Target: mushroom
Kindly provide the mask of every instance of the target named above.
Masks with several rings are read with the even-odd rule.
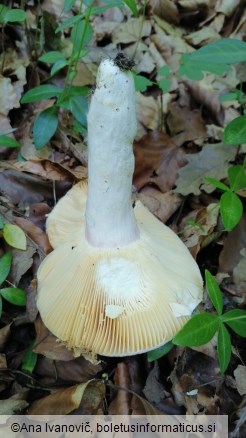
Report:
[[[202,298],[202,280],[197,264],[183,243],[174,232],[156,218],[138,201],[132,207],[131,194],[134,159],[132,145],[136,132],[135,89],[131,72],[122,69],[111,60],[104,60],[99,66],[96,89],[92,97],[88,115],[88,182],[82,181],[77,184],[59,201],[47,219],[47,232],[54,251],[45,258],[38,271],[38,288],[37,305],[42,318],[48,329],[78,355],[85,353],[93,355],[116,356],[132,355],[149,351],[170,341],[187,320]]]

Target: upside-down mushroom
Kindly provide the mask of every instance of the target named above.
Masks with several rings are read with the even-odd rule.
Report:
[[[132,145],[136,132],[135,92],[131,72],[122,70],[111,60],[104,60],[98,70],[96,90],[92,97],[88,117],[88,182],[81,182],[74,186],[58,203],[49,216],[47,223],[47,232],[54,250],[42,263],[38,272],[38,292],[37,305],[45,325],[77,355],[85,353],[113,356],[131,355],[148,351],[164,344],[171,339],[184,324],[202,298],[202,279],[197,265],[185,246],[175,233],[157,219],[138,201],[132,207],[131,194],[134,160]]]

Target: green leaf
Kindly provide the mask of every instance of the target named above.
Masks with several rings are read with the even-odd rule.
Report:
[[[0,229],[3,229],[4,225],[3,219],[1,215],[0,217]]]
[[[124,0],[124,2],[130,9],[135,17],[139,16],[138,15],[137,4],[136,6],[135,0]]]
[[[74,117],[81,125],[86,126],[87,122],[87,118],[88,104],[87,99],[83,96],[73,95],[69,94],[69,95],[66,99],[62,100],[59,104],[61,107],[65,108],[70,111],[71,111]]]
[[[87,9],[87,12],[86,10],[85,15],[88,15],[92,16],[104,13],[105,11],[114,7],[124,8],[124,2],[121,0],[110,0],[107,5],[103,6],[94,7],[91,9]],[[88,7],[90,2],[89,3],[88,1]],[[106,1],[103,2],[107,3]]]
[[[238,224],[242,216],[243,212],[243,207],[242,203],[240,199],[235,193],[231,192],[226,192],[221,196],[220,201],[220,209],[222,220],[226,230],[230,231],[231,230]]]
[[[75,51],[74,52],[71,57],[71,61],[72,61],[76,62],[78,58],[79,60],[86,56],[89,52],[90,51],[86,48],[84,48],[80,50],[80,53],[79,53]]]
[[[0,259],[0,284],[2,284],[6,279],[7,278],[11,268],[12,255],[10,252],[6,252]]]
[[[78,14],[78,15],[72,17],[63,22],[61,25],[56,28],[55,33],[57,33],[67,28],[72,26],[77,23],[81,20],[82,20],[83,16],[82,14]]]
[[[48,52],[39,57],[39,61],[41,61],[45,63],[49,63],[52,64],[57,62],[58,61],[64,61],[65,59],[65,57],[63,53],[58,51],[51,51],[49,52]]]
[[[222,315],[223,305],[223,301],[222,294],[218,285],[215,279],[212,275],[208,270],[205,270],[206,287],[210,298],[212,303],[218,314],[220,316]]]
[[[90,93],[90,88],[85,86],[78,86],[70,85],[64,89],[64,95],[66,95],[70,97],[75,96],[83,96],[88,97],[89,91]],[[66,99],[67,101],[67,98]]]
[[[144,77],[144,76],[133,74],[133,75],[135,86],[136,91],[138,91],[142,92],[146,91],[147,87],[153,85],[153,82]]]
[[[48,143],[55,133],[57,129],[58,123],[58,110],[56,106],[52,106],[41,112],[35,120],[33,128],[34,142],[37,149],[40,149]]]
[[[24,95],[21,100],[21,104],[25,104],[39,101],[43,99],[47,99],[55,97],[57,97],[61,94],[63,90],[55,85],[48,84],[46,85],[41,85],[30,90],[26,93]]]
[[[66,12],[70,10],[74,5],[76,1],[77,0],[65,0],[64,3],[64,12]]]
[[[171,80],[167,79],[161,79],[157,81],[158,85],[164,93],[168,92],[171,86],[172,82]]]
[[[11,9],[1,4],[0,5],[0,23],[4,23],[4,18],[6,14],[6,13]]]
[[[225,38],[212,43],[208,44],[193,52],[189,56],[194,60],[199,62],[219,64],[233,64],[242,62],[246,61],[246,43],[242,41],[235,39]]]
[[[166,65],[162,66],[160,69],[159,67],[157,74],[158,72],[158,76],[159,75],[166,77],[170,74],[170,69],[168,65]]]
[[[55,75],[55,74],[66,66],[68,65],[69,61],[68,62],[65,58],[64,60],[60,60],[54,63],[54,64],[51,69],[50,75],[52,76]]]
[[[181,58],[181,64],[179,69],[179,73],[182,77],[183,75],[193,80],[202,80],[204,75],[203,76],[203,72],[207,71],[219,75],[221,75],[230,70],[230,66],[226,64],[221,64],[213,62],[209,63],[210,62],[203,62],[192,58],[193,53],[191,54],[183,54]]]
[[[215,315],[207,313],[203,313],[196,315],[192,316],[191,318],[178,333],[174,338],[172,342],[177,345],[191,346],[199,346],[208,343],[213,337],[218,329],[219,321],[218,317]]]
[[[181,76],[185,76],[190,79],[193,80],[202,80],[204,76],[202,71],[198,68],[197,67],[195,63],[195,68],[193,64],[185,63],[183,63],[185,62],[181,63],[178,73]],[[181,60],[182,62],[182,57],[181,56]]]
[[[75,120],[73,124],[73,128],[75,132],[82,133],[84,135],[88,134],[87,133],[87,131],[86,126],[82,125],[77,121]]]
[[[245,115],[237,117],[233,120],[225,127],[224,134],[224,143],[227,144],[232,144],[230,145],[245,143],[246,141],[246,115]]]
[[[219,101],[223,103],[224,102],[235,100],[238,100],[238,91],[240,90],[235,90],[235,92],[226,93],[220,96],[219,97]]]
[[[82,20],[77,23],[74,26],[71,33],[71,40],[74,46],[74,50],[77,52],[80,52],[82,48],[88,44],[91,40],[93,37],[93,30],[92,25],[84,20]]]
[[[230,182],[230,184],[231,190],[236,191],[242,189],[244,189],[246,186],[246,175],[244,167],[241,165],[237,165],[230,167],[228,170],[228,178]]]
[[[246,311],[239,309],[234,309],[223,314],[221,318],[221,320],[227,324],[231,329],[239,335],[243,337],[246,337]]]
[[[9,9],[4,16],[4,21],[5,23],[12,22],[21,22],[25,20],[26,18],[26,12],[21,9]]]
[[[3,236],[6,242],[13,247],[22,250],[26,250],[27,243],[26,240],[26,236],[22,229],[18,226],[13,224],[5,224],[3,228]]]
[[[213,178],[207,177],[203,178],[210,184],[217,188],[222,190],[225,191],[230,191],[230,188],[228,186],[221,182]]]
[[[165,355],[173,348],[173,344],[171,340],[170,342],[168,342],[162,346],[153,350],[148,352],[147,355],[147,360],[150,362],[157,360]]]
[[[31,346],[25,353],[24,356],[23,356],[21,369],[24,371],[31,373],[32,373],[36,365],[37,361],[37,354],[32,350],[33,346],[33,342]]]
[[[72,96],[70,100],[70,105],[71,111],[76,120],[83,125],[86,125],[87,121],[88,104],[86,98],[82,96]]]
[[[26,304],[26,294],[24,290],[17,288],[11,287],[6,288],[0,289],[0,293],[3,298],[12,304],[19,306],[25,306]]]
[[[225,372],[229,364],[231,357],[231,340],[230,335],[227,329],[224,325],[223,323],[220,323],[218,334],[217,350],[219,362],[221,373]]]
[[[0,138],[0,147],[11,147],[13,148],[20,147],[20,143],[13,138],[3,135],[1,135]]]

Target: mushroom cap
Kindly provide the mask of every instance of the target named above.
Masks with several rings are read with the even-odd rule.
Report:
[[[151,350],[168,342],[184,324],[202,298],[202,279],[196,263],[183,243],[172,230],[163,224],[144,207],[141,202],[137,201],[134,210],[141,237],[137,241],[118,248],[99,248],[90,246],[85,237],[85,223],[83,219],[87,187],[85,182],[81,182],[76,185],[62,198],[49,216],[47,228],[50,241],[56,249],[45,258],[38,271],[38,292],[37,305],[45,326],[78,355],[83,353],[98,354],[106,356],[121,356],[137,354]]]

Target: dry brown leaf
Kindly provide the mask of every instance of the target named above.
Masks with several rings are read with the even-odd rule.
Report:
[[[61,2],[58,0],[44,0],[42,3],[42,9],[45,11],[49,12],[50,14],[54,14],[56,18],[60,18],[62,11],[63,10]]]
[[[26,82],[26,67],[28,64],[30,62],[24,59],[20,59],[15,50],[10,49],[8,50],[4,50],[4,74],[12,74],[11,78],[0,76],[0,103],[1,113],[7,115],[11,109],[20,107],[20,99],[23,93]],[[3,65],[3,53],[0,57],[0,64]]]
[[[105,392],[105,388],[102,382],[94,381],[90,381],[64,389],[59,389],[48,396],[33,402],[30,407],[28,413],[30,415],[66,415],[79,408],[82,402],[83,413],[92,415],[98,412],[99,407],[103,400]]]
[[[175,146],[169,136],[166,134],[156,132],[150,133],[145,136],[139,141],[134,143],[135,163],[135,169],[133,181],[134,184],[139,190],[149,183],[154,184],[163,192],[169,191],[175,184],[177,176],[177,170],[186,163],[184,152]]]
[[[172,191],[164,193],[161,192],[155,188],[150,186],[145,186],[139,194],[138,196],[142,203],[156,216],[164,223],[170,218],[179,207],[182,201],[180,196],[176,195]]]
[[[149,52],[145,52],[145,54],[144,52],[139,60],[138,59],[137,66],[137,71],[142,73],[146,73],[150,74],[154,70],[156,66],[152,57],[150,53]]]
[[[209,8],[211,1],[212,0],[178,0],[178,2],[180,9],[180,17],[182,21],[182,23],[188,25],[191,29],[193,26],[197,26],[201,22],[207,19],[209,15]]]
[[[246,247],[240,251],[240,259],[236,267],[234,268],[233,273],[233,278],[237,291],[241,292],[246,298]]]
[[[79,86],[91,85],[95,84],[95,77],[97,66],[96,68],[96,65],[89,66],[91,65],[83,63],[78,64],[76,72],[76,75],[73,82],[74,85]]]
[[[25,409],[30,404],[24,400],[19,400],[11,398],[4,400],[0,400],[0,415],[12,415],[14,414],[19,413]]]
[[[7,364],[6,355],[2,353],[0,355],[0,369],[5,369],[7,368]]]
[[[93,380],[89,382],[88,383],[83,385],[87,385],[84,392],[81,405],[81,410],[83,414],[88,415],[94,415],[98,414],[99,415],[103,413],[103,407],[105,400],[105,396],[106,388],[104,382],[100,380]]]
[[[243,39],[245,35],[246,25],[246,9],[244,8],[241,15],[240,16],[240,20],[235,29],[232,33],[231,36],[231,38],[235,38],[235,37],[239,39]],[[243,67],[243,66],[244,65],[240,66]]]
[[[224,109],[222,105],[219,100],[219,94],[215,87],[204,81],[199,82],[195,81],[186,80],[185,82],[190,92],[197,101],[205,106],[211,113],[211,114],[217,121],[222,126],[224,122]],[[225,87],[224,89],[226,92],[227,90]]]
[[[241,365],[237,365],[239,366],[234,370],[234,374],[236,382],[237,389],[240,395],[246,395],[246,367]]]
[[[8,162],[0,162],[0,182],[1,192],[6,195],[7,198],[15,204],[20,204],[22,205],[31,204],[45,200],[54,201],[54,189],[52,182],[43,180],[39,177],[15,170],[10,167],[6,170],[2,171],[7,167]],[[57,198],[61,197],[71,187],[71,183],[67,181],[57,181],[55,185],[55,190]]]
[[[208,26],[196,31],[191,33],[186,36],[185,39],[190,44],[194,46],[202,46],[216,41],[221,38],[220,37],[219,33],[209,26]]]
[[[53,163],[48,160],[30,159],[29,161],[13,163],[15,168],[19,170],[37,175],[41,176],[48,179],[55,181],[67,181],[70,179],[67,172],[62,171],[64,167],[57,163]]]
[[[153,13],[161,18],[165,19],[166,21],[174,24],[178,24],[180,19],[178,9],[174,1],[168,0],[151,0],[149,3],[151,7]]]
[[[165,397],[165,393],[164,388],[159,378],[160,378],[160,371],[159,366],[157,361],[155,361],[154,366],[148,375],[143,392],[148,401],[152,403],[158,404]]]
[[[179,27],[175,27],[171,25],[165,21],[155,16],[156,25],[154,22],[155,33],[150,36],[150,40],[154,43],[165,61],[170,67],[171,71],[175,72],[179,69],[180,65],[180,58],[182,53],[188,53],[194,50],[184,39],[182,35],[182,32]]]
[[[191,252],[195,258],[200,250],[207,236],[209,236],[214,230],[217,225],[218,218],[219,214],[219,204],[212,203],[205,208],[205,207],[198,210],[194,210],[185,217],[183,219],[181,223],[182,235],[182,239]],[[190,220],[196,222],[193,224],[186,223]]]
[[[132,394],[128,391],[130,382],[128,370],[127,365],[123,362],[119,362],[116,367],[114,379],[115,384],[118,389],[115,399],[110,403],[109,410],[109,414],[116,415],[120,413],[123,415],[131,415],[131,400]]]
[[[176,187],[175,192],[183,195],[187,195],[191,193],[199,195],[202,189],[207,193],[211,193],[216,189],[212,185],[206,182],[205,177],[211,177],[219,180],[224,179],[227,175],[228,163],[233,160],[237,152],[236,147],[231,145],[230,148],[225,148],[224,144],[221,142],[212,144],[211,143],[205,144],[200,152],[193,154],[187,154],[186,156],[188,163],[178,171],[179,176],[176,182]]]
[[[17,95],[13,86],[10,79],[5,77],[0,77],[0,103],[1,113],[5,115],[8,115],[9,111],[13,109],[14,108],[19,108],[20,106],[19,100],[19,96]]]
[[[38,313],[37,305],[36,305],[37,285],[37,280],[35,279],[33,279],[26,289],[25,289],[27,294],[26,311],[26,312],[28,319],[30,322],[34,322],[36,320]]]
[[[49,242],[47,234],[40,228],[35,225],[30,221],[24,218],[18,217],[14,217],[14,221],[30,238],[33,242],[35,242],[38,247],[42,249],[45,254],[47,254],[52,251],[52,248]]]
[[[67,349],[54,335],[52,335],[44,325],[41,318],[37,318],[35,322],[36,337],[33,351],[46,357],[52,360],[69,361],[74,359],[72,352]]]
[[[20,280],[25,273],[32,267],[33,263],[33,257],[36,251],[36,248],[31,241],[27,241],[27,247],[25,251],[20,250],[16,249],[12,249],[12,260],[10,276],[9,280],[16,285],[18,285]]]
[[[160,29],[159,28],[159,32],[154,34],[150,36],[150,40],[154,43],[159,52],[162,56],[166,63],[172,67],[170,64],[172,59],[172,51],[170,41],[171,43],[171,37],[167,35]]]
[[[42,229],[46,228],[45,227],[46,219],[46,215],[50,214],[51,208],[45,203],[36,203],[31,205],[27,211],[27,218],[35,225]]]
[[[9,337],[11,333],[11,324],[8,324],[0,329],[0,351],[3,351],[4,348],[6,343],[7,342]]]
[[[136,102],[137,118],[138,122],[144,126],[144,128],[151,129],[149,130],[154,130],[158,128],[160,120],[159,119],[159,105],[158,103],[153,97],[149,96],[144,96],[144,95],[140,93],[136,93]],[[144,131],[144,135],[145,133],[147,131]],[[138,134],[138,138],[140,137]]]
[[[138,18],[133,18],[124,23],[117,25],[114,30],[112,34],[112,42],[115,44],[125,43],[124,44],[135,42],[139,40],[139,35],[141,35],[141,38],[149,36],[151,32],[151,22],[145,19],[144,22],[142,17]]]
[[[219,414],[217,404],[218,400],[217,393],[219,387],[224,382],[220,375],[217,361],[208,356],[190,349],[184,349],[182,354],[178,359],[175,369],[171,373],[170,377],[172,384],[172,391],[177,403],[186,407],[187,414],[191,415],[200,413],[214,415]]]
[[[215,9],[217,13],[222,13],[229,17],[230,16],[231,16],[234,11],[238,6],[240,4],[241,0],[220,0],[220,2],[218,2]]]
[[[68,361],[51,360],[46,357],[40,356],[37,365],[34,372],[42,378],[42,383],[52,383],[58,379],[64,381],[76,383],[82,383],[87,381],[92,378],[96,377],[97,374],[102,371],[102,366],[99,364],[95,365],[90,362],[83,357],[81,357]]]
[[[116,368],[115,375],[115,385],[111,384],[110,383],[110,387],[117,391],[115,398],[111,402],[108,410],[109,414],[116,415],[156,415],[160,413],[148,401],[144,399],[135,392],[132,388],[134,384],[131,374],[131,361],[134,361],[136,359],[131,357],[126,362],[122,362],[118,363]],[[139,379],[139,372],[137,378]],[[136,381],[136,374],[134,379]],[[139,366],[138,369],[140,371]]]
[[[178,102],[171,102],[169,108],[169,112],[167,118],[167,124],[174,143],[178,146],[180,146],[189,141],[194,141],[198,139],[202,139],[205,137],[206,131],[205,125],[202,119],[200,110],[191,110],[187,107],[181,107]]]
[[[233,270],[239,262],[240,258],[240,251],[244,248],[246,248],[246,215],[244,214],[241,220],[237,226],[228,234],[224,242],[224,245],[219,257],[219,272],[223,272],[227,273],[232,274]]]

